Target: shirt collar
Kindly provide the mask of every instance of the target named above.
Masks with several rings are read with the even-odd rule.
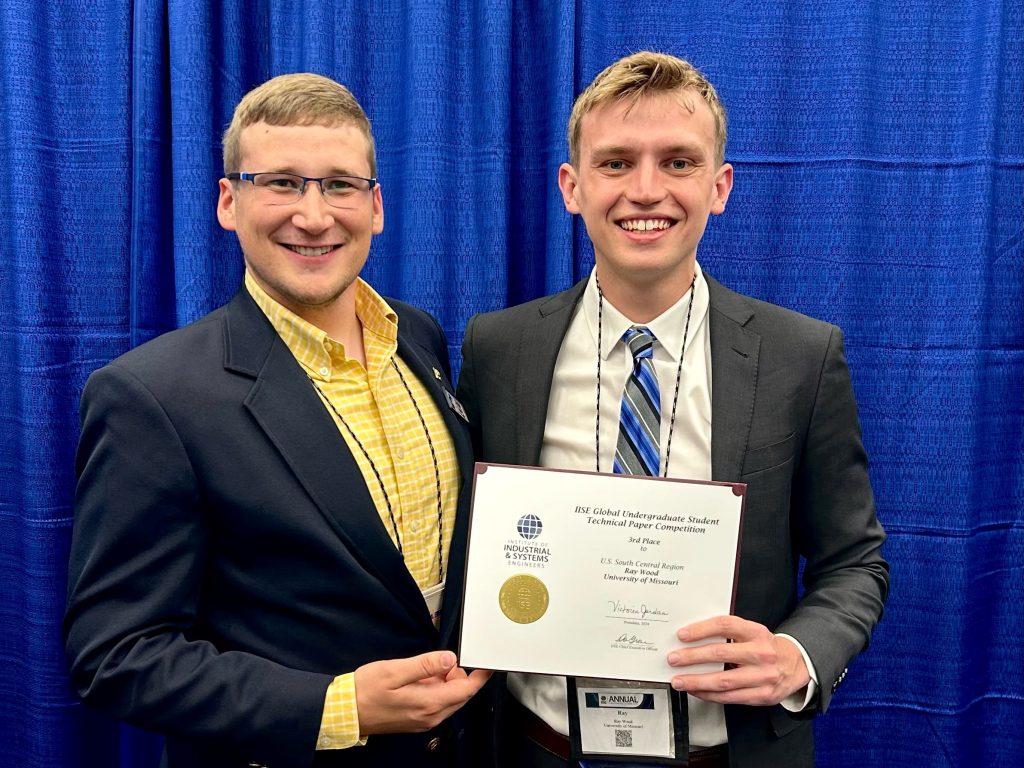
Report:
[[[244,278],[245,287],[302,366],[313,372],[319,377],[323,377],[322,369],[331,369],[345,361],[343,345],[329,337],[325,331],[303,319],[271,297],[246,270]],[[368,283],[356,277],[355,310],[363,328],[364,337],[367,341],[368,368],[379,367],[380,361],[371,361],[369,348],[382,351],[385,358],[397,348],[397,315],[380,295]]]
[[[690,295],[688,290],[677,302],[644,326],[649,328],[673,362],[679,361],[687,315],[690,310]],[[601,315],[601,356],[605,361],[619,342],[627,329],[634,324],[605,298]],[[691,344],[707,312],[709,301],[708,289],[699,264],[695,263],[695,275],[693,303],[686,344]],[[590,276],[581,301],[583,311],[595,345],[598,340],[598,312],[599,296],[597,287],[595,267]]]

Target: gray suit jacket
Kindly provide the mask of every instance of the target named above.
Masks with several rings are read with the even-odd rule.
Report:
[[[821,683],[818,703],[811,713],[790,714],[781,707],[725,707],[732,767],[813,765],[810,716],[826,710],[850,660],[866,647],[888,591],[888,566],[879,552],[885,536],[876,516],[854,398],[843,350],[841,331],[836,327],[730,291],[705,273],[710,293],[709,325],[712,362],[712,479],[748,484],[734,613],[799,639],[811,658]],[[469,416],[478,461],[536,465],[539,460],[552,377],[558,353],[586,280],[565,292],[505,310],[473,317],[466,329],[458,396]],[[803,595],[798,599],[798,566],[804,557]]]

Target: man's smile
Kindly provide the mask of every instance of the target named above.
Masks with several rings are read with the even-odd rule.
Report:
[[[282,243],[283,246],[303,257],[319,257],[327,254],[341,245],[339,244],[331,244],[319,246],[305,246]]]
[[[641,232],[648,231],[665,230],[669,228],[675,223],[673,219],[660,218],[639,218],[623,219],[618,222],[618,226],[624,230],[632,232]]]

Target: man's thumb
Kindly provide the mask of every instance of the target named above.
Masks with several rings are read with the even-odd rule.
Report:
[[[426,678],[438,676],[445,676],[456,664],[456,657],[454,653],[447,650],[424,653],[418,657],[423,671],[423,677]]]

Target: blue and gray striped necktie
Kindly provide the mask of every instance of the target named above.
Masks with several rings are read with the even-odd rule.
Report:
[[[661,418],[660,393],[652,357],[655,338],[648,328],[640,326],[632,326],[625,332],[623,339],[628,345],[633,357],[633,370],[625,385],[621,404],[619,432],[613,464],[613,473],[655,476],[660,474],[660,424]]]

